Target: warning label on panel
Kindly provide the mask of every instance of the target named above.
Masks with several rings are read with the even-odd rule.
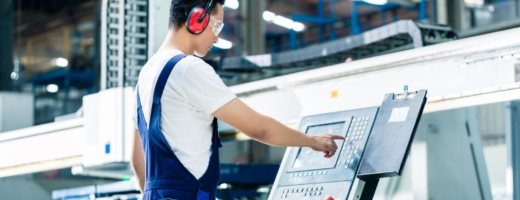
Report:
[[[393,109],[390,117],[389,122],[399,122],[406,121],[407,115],[409,111],[409,107],[403,107],[399,108],[395,108]]]

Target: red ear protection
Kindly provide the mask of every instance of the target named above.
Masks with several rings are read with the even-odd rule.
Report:
[[[189,32],[196,35],[201,33],[205,30],[209,23],[210,18],[210,14],[208,13],[211,8],[213,1],[214,0],[210,0],[206,6],[207,7],[203,8],[199,6],[194,7],[190,12],[187,19],[186,23],[186,27]]]
[[[201,33],[205,30],[209,23],[210,16],[209,13],[207,13],[205,9],[199,6],[198,6],[194,8],[193,8],[189,14],[186,23],[186,27],[189,32],[196,35]]]

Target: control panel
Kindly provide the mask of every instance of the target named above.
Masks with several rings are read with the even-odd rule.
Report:
[[[345,136],[346,140],[335,140],[338,150],[332,158],[325,158],[322,152],[318,152],[306,147],[288,148],[279,169],[278,174],[268,199],[277,200],[293,199],[302,200],[322,200],[329,195],[336,200],[357,199],[372,199],[379,177],[400,176],[407,157],[421,116],[426,102],[426,90],[409,93],[405,86],[405,92],[401,94],[387,94],[380,107],[375,107],[344,111],[303,117],[299,126],[299,130],[310,135],[317,135],[326,133]],[[357,190],[362,189],[362,193],[354,195],[351,191],[357,177],[365,181],[365,185],[357,185]]]
[[[345,199],[349,195],[349,191],[355,178],[362,155],[369,135],[371,131],[378,109],[378,107],[359,109],[304,117],[300,123],[299,130],[308,134],[317,135],[326,133],[345,136],[347,140],[336,140],[338,150],[334,156],[330,158],[325,158],[322,152],[317,152],[308,147],[290,148],[283,161],[273,190],[272,199],[318,199],[323,200],[325,196],[329,195]]]

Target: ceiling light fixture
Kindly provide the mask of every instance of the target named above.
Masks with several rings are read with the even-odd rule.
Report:
[[[222,49],[229,49],[233,47],[232,41],[231,43],[230,41],[220,38],[219,38],[217,43],[212,46]]]
[[[387,3],[389,1],[385,0],[363,0],[364,2],[376,5],[383,5]]]
[[[62,57],[54,59],[53,60],[56,66],[61,67],[67,67],[68,65],[68,60],[64,58],[60,58]]]
[[[272,12],[268,11],[264,11],[263,14],[263,19],[266,21],[271,22],[276,16],[277,15]]]
[[[226,0],[224,6],[235,10],[239,7],[239,3],[238,0]]]
[[[264,11],[263,14],[263,19],[268,22],[273,22],[273,23],[286,28],[288,29],[292,29],[298,32],[302,31],[305,29],[305,25],[304,24],[300,22],[296,22],[290,19],[280,15],[277,15],[269,11]]]
[[[59,88],[58,85],[54,84],[50,84],[46,86],[48,87],[46,88],[49,93],[54,93],[58,92]]]

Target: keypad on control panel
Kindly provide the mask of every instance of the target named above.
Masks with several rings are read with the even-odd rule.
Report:
[[[344,153],[348,155],[357,154],[358,148],[359,150],[359,145],[355,145],[351,146],[344,146],[340,149],[341,153]]]
[[[363,137],[367,131],[367,126],[369,122],[370,117],[358,117],[353,119],[350,126],[347,134],[346,141],[355,141],[363,139]],[[345,168],[349,168],[350,165],[354,163],[354,159],[353,155],[357,155],[359,150],[360,145],[355,145],[347,146],[346,142],[343,147],[340,150],[340,156],[345,156],[346,154],[346,157],[342,157],[338,160],[337,165],[337,166],[341,165]]]
[[[351,125],[349,128],[346,139],[346,141],[357,141],[361,140],[367,131],[367,126],[369,122],[370,117],[357,117],[352,120]],[[344,155],[342,154],[340,153],[340,155]]]

